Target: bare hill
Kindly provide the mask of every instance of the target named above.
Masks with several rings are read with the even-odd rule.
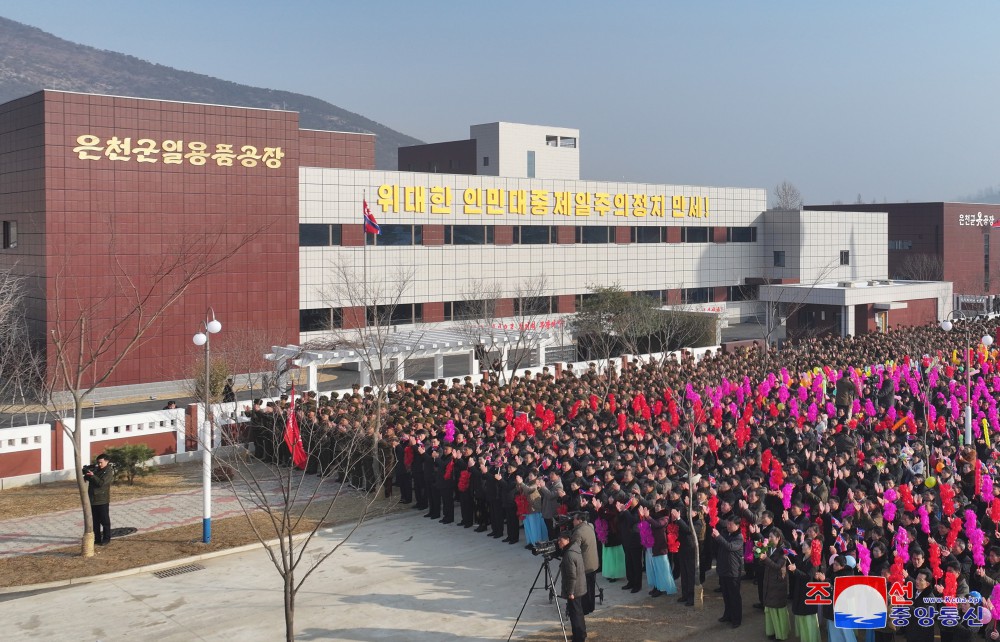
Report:
[[[376,164],[379,169],[396,169],[396,151],[399,146],[418,144],[420,141],[359,115],[313,97],[295,93],[248,86],[152,63],[127,55],[76,44],[29,26],[0,17],[0,104],[43,89],[47,89],[260,108],[293,110],[300,112],[300,126],[309,129],[333,130],[376,134]]]

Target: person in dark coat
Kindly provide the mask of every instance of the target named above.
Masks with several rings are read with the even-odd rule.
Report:
[[[90,500],[95,544],[103,546],[110,544],[111,536],[110,515],[109,511],[111,486],[114,479],[114,472],[110,465],[110,458],[104,453],[97,456],[95,467],[89,467],[83,477],[88,483],[88,495]]]
[[[429,457],[425,457],[423,464],[423,473],[428,501],[428,512],[424,516],[425,518],[436,519],[440,519],[441,503],[441,497],[440,488],[437,482],[438,472],[438,463],[442,457],[439,448],[432,449]]]
[[[740,579],[743,573],[744,565],[744,539],[740,530],[740,523],[738,519],[730,519],[723,523],[725,534],[713,527],[712,536],[716,546],[717,558],[717,572],[719,576],[724,603],[724,614],[718,621],[730,623],[731,628],[738,628],[742,622],[742,602],[740,592]]]
[[[637,501],[634,496],[619,498],[618,528],[621,538],[625,557],[626,583],[621,589],[637,593],[642,589],[642,567],[643,549],[637,527],[639,522],[637,511]]]
[[[475,514],[475,521],[477,525],[475,532],[484,532],[489,528],[491,512],[490,507],[490,499],[487,490],[487,482],[489,477],[489,470],[487,465],[484,460],[480,459],[475,466],[469,467],[472,474],[471,481],[471,485]]]
[[[454,523],[455,507],[455,492],[457,477],[455,459],[452,445],[447,443],[442,446],[442,454],[437,463],[436,472],[436,482],[441,497],[442,517],[440,522],[444,524]]]
[[[461,456],[455,457],[455,465],[454,474],[456,494],[461,511],[461,520],[458,524],[465,528],[470,528],[475,525],[474,499],[473,494],[474,493],[472,475],[476,467],[475,460],[472,456],[472,449],[467,445],[462,448]]]
[[[519,543],[519,521],[517,513],[517,504],[516,499],[518,492],[519,480],[518,482],[517,465],[513,462],[508,462],[508,474],[501,479],[502,490],[503,512],[505,520],[507,533],[507,537],[504,541],[512,545]]]
[[[761,560],[763,575],[761,579],[763,591],[763,601],[765,616],[765,634],[777,640],[784,640],[788,638],[790,633],[790,626],[787,608],[789,588],[789,579],[787,565],[788,561],[783,549],[783,539],[780,531],[776,528],[772,528],[767,535],[767,553]]]
[[[400,439],[394,446],[395,464],[394,468],[395,482],[400,490],[400,504],[409,504],[413,502],[412,481],[411,474],[406,462],[409,457],[411,466],[412,464],[414,444],[410,437],[402,435]]]
[[[490,504],[490,518],[492,529],[489,536],[493,538],[498,538],[503,537],[505,521],[505,516],[503,498],[504,492],[503,478],[499,470],[493,471],[488,468],[488,472],[484,475],[484,482],[485,492]]]
[[[679,549],[677,559],[680,568],[681,594],[677,601],[683,603],[687,606],[694,606],[694,593],[696,577],[695,560],[696,532],[692,530],[686,518],[682,518],[679,508],[672,508],[671,513],[671,522],[677,524],[678,530]],[[695,529],[700,528],[700,523],[696,518],[695,523]]]
[[[923,618],[918,617],[919,614],[935,613],[939,605],[933,584],[933,576],[931,570],[926,568],[917,571],[914,583],[914,595],[910,609],[910,616],[906,631],[906,642],[935,642],[935,624],[937,618],[933,615]]]
[[[583,605],[587,594],[586,574],[584,562],[579,542],[572,541],[570,532],[562,532],[557,541],[562,553],[562,558],[560,563],[561,583],[561,592],[560,596],[566,599],[566,610],[571,625],[573,642],[583,642],[587,636]]]
[[[410,466],[410,472],[413,485],[413,491],[415,502],[413,508],[417,510],[427,510],[429,506],[427,494],[427,490],[426,479],[424,473],[424,466],[425,460],[430,458],[426,451],[426,445],[415,439],[412,445],[413,451],[412,462]]]
[[[820,581],[819,577],[822,573],[822,567],[814,567],[811,562],[811,541],[803,541],[797,561],[790,560],[788,570],[792,573],[793,585],[791,604],[792,613],[795,624],[795,633],[801,642],[821,642],[818,615],[818,607],[814,604],[806,604],[809,599],[809,591],[808,582]]]

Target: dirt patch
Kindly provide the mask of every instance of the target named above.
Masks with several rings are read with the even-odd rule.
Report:
[[[0,492],[0,514],[5,519],[14,519],[80,508],[80,500],[75,480],[9,489]],[[134,485],[130,486],[123,481],[115,482],[113,489],[113,501],[118,502],[146,496],[176,492],[199,487],[201,483],[201,463],[160,466],[156,472],[146,477],[136,479]]]

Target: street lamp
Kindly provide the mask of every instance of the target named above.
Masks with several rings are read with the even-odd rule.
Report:
[[[204,422],[201,437],[203,448],[202,464],[203,502],[203,543],[211,543],[211,481],[213,434],[209,405],[210,387],[210,335],[221,332],[222,324],[215,317],[214,311],[210,308],[203,323],[203,330],[193,335],[193,343],[197,346],[205,346],[205,377],[203,385]]]
[[[968,446],[972,444],[972,420],[971,397],[971,358],[969,354],[972,349],[970,328],[965,323],[966,348],[965,352],[966,394],[966,402],[964,422],[964,444]],[[944,331],[949,332],[955,327],[951,319],[958,311],[953,309],[946,319],[940,322],[940,326]],[[994,341],[992,335],[986,334],[981,339],[981,343],[988,349]]]

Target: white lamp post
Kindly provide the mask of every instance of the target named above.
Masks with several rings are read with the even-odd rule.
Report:
[[[193,336],[193,343],[197,346],[205,346],[205,377],[203,387],[204,422],[201,437],[203,452],[202,462],[203,466],[203,543],[211,543],[211,479],[213,435],[209,405],[210,387],[210,335],[221,332],[222,324],[215,318],[214,310],[210,309],[203,324],[204,330],[197,333]]]
[[[972,444],[972,420],[971,397],[971,369],[972,365],[969,353],[972,349],[969,327],[966,326],[965,332],[966,336],[966,352],[964,360],[964,364],[966,376],[966,403],[964,419],[964,445],[968,446]],[[950,319],[957,311],[953,310],[946,319],[941,322],[940,326],[944,331],[949,332],[955,327]],[[981,343],[988,349],[994,341],[992,335],[986,334],[981,339]]]

